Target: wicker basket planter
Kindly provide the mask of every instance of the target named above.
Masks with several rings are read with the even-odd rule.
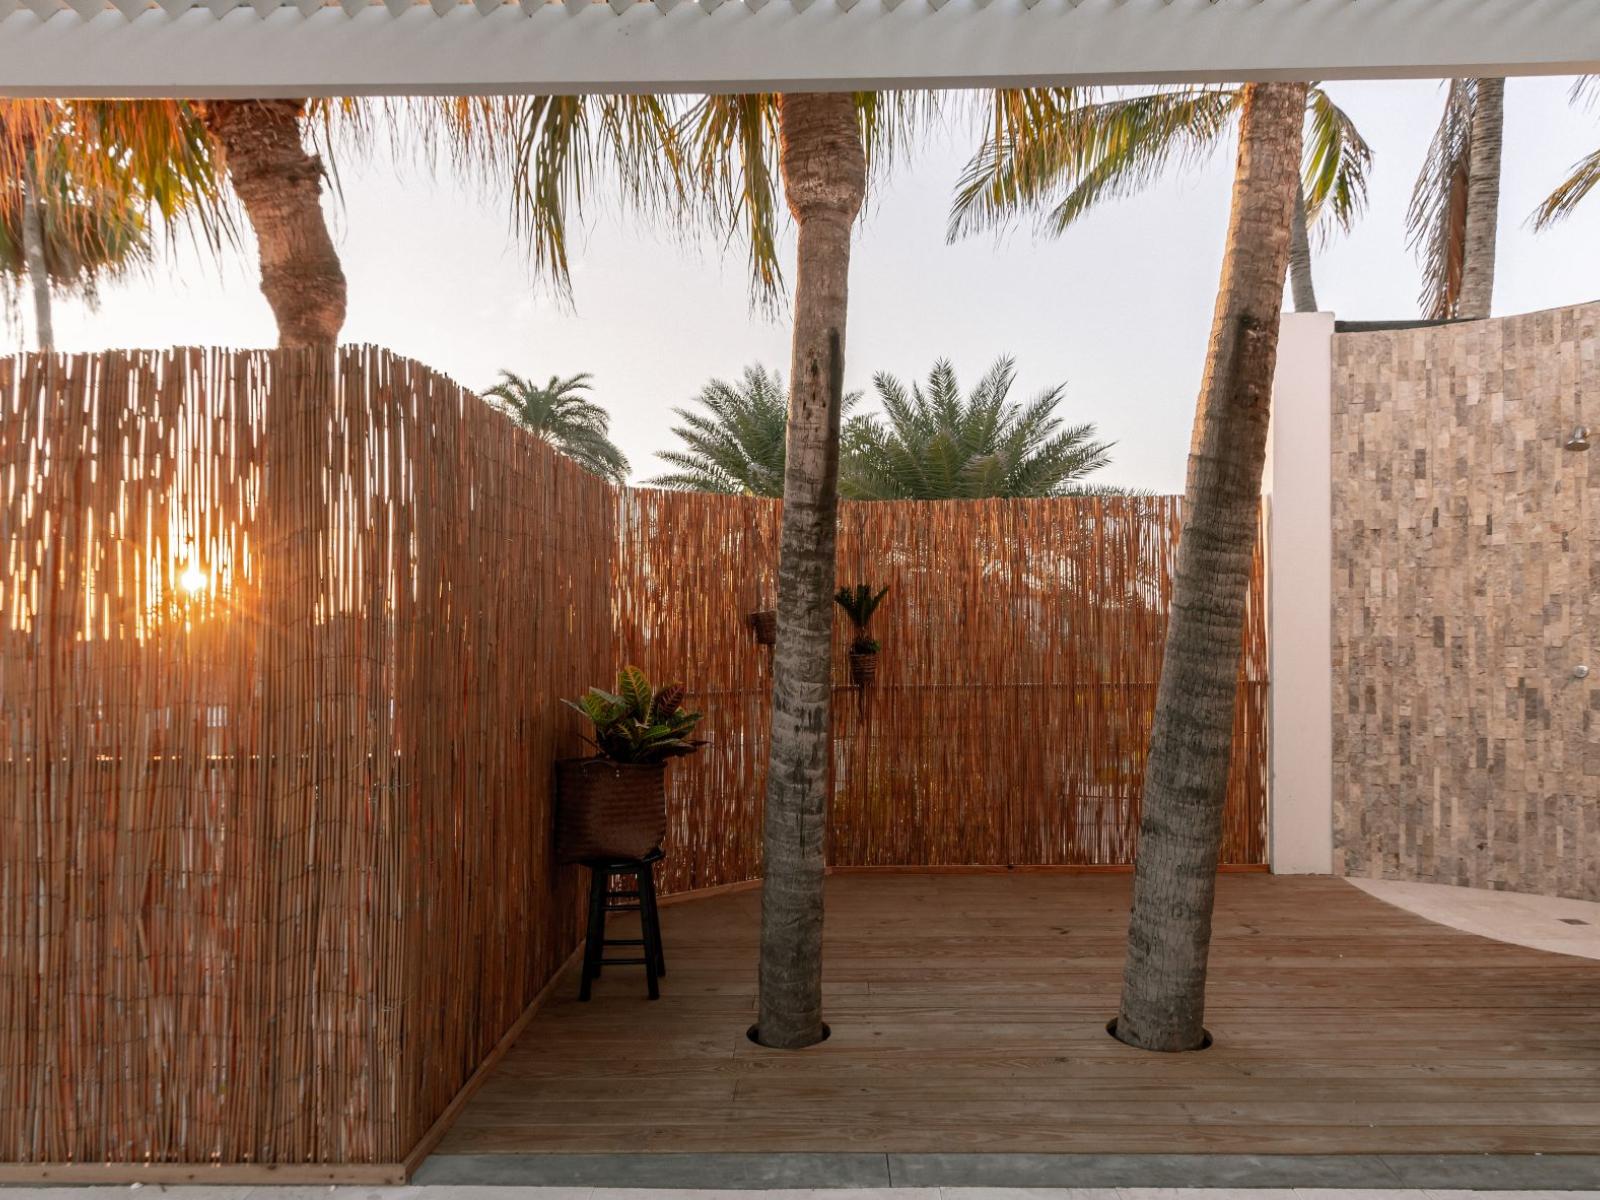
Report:
[[[749,614],[747,621],[754,634],[757,645],[772,646],[776,644],[778,627],[776,610],[763,610]]]
[[[666,835],[667,817],[664,783],[665,764],[621,763],[598,757],[559,760],[557,764],[556,851],[562,862],[574,862],[602,858],[639,859],[660,847]]]
[[[861,652],[852,651],[849,655],[849,663],[852,682],[858,688],[864,688],[874,681],[878,665],[878,655],[877,651]]]

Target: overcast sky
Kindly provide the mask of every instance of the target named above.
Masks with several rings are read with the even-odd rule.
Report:
[[[1068,384],[1063,416],[1095,422],[1117,445],[1105,482],[1164,491],[1179,490],[1226,227],[1232,148],[1201,169],[1096,214],[1060,240],[1037,241],[1028,230],[945,245],[943,230],[952,185],[968,154],[964,132],[934,138],[879,191],[858,233],[852,267],[847,386],[867,388],[875,370],[920,377],[943,355],[969,383],[1000,353],[1017,357],[1019,400],[1056,381]],[[588,370],[638,481],[656,472],[655,451],[671,445],[672,406],[686,404],[710,377],[731,377],[755,361],[787,371],[788,327],[750,310],[743,247],[690,249],[625,219],[597,216],[582,233],[573,253],[574,303],[566,306],[533,282],[496,199],[381,159],[342,169],[343,203],[330,206],[351,292],[345,340],[386,345],[481,389],[504,367],[540,378]],[[1575,160],[1600,146],[1600,114],[1568,105],[1569,79],[1513,80],[1508,84],[1496,313],[1520,312],[1600,298],[1600,196],[1554,231],[1534,236],[1526,217]],[[1438,82],[1335,84],[1329,88],[1356,120],[1376,153],[1370,209],[1358,230],[1318,253],[1316,279],[1321,305],[1347,319],[1414,318],[1419,279],[1402,231],[1407,198],[1443,102]],[[107,291],[97,311],[66,303],[57,312],[57,344],[63,350],[203,344],[266,347],[277,337],[246,255],[221,268],[182,254],[145,277]],[[13,346],[31,347],[27,325],[8,331]]]

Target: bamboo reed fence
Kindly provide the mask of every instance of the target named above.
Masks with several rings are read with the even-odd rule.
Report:
[[[712,744],[670,770],[669,891],[757,878],[770,652],[755,643],[744,617],[774,601],[777,507],[770,501],[614,489],[581,471],[446,379],[381,351],[351,347],[334,354],[198,351],[0,359],[0,1163],[395,1163],[402,1161],[578,943],[581,880],[550,857],[552,762],[582,748],[577,718],[557,703],[631,661],[689,684]],[[838,657],[831,860],[838,865],[1126,863],[1130,856],[1178,525],[1172,499],[845,506],[839,577],[892,585],[873,626],[886,645],[877,684],[857,695]],[[1263,861],[1265,652],[1258,568],[1245,644],[1225,861]]]
[[[438,375],[378,352],[330,355],[182,353],[0,362],[0,849],[0,1160],[54,1162],[398,1163],[567,955],[579,929],[578,871],[551,866],[547,785],[555,756],[580,750],[575,724],[557,704],[611,665],[612,494]],[[191,594],[183,584],[192,567],[207,577]]]
[[[849,685],[847,619],[836,614],[833,783],[828,852],[832,866],[1112,866],[1132,863],[1148,737],[1159,676],[1179,527],[1176,497],[1097,497],[1017,501],[846,503],[841,506],[838,582],[890,587],[871,629],[883,644],[876,681],[861,691]],[[746,627],[747,614],[775,606],[779,505],[770,500],[632,489],[621,498],[617,634],[624,658],[660,679],[682,679],[705,716],[707,748],[670,768],[667,890],[689,890],[759,878],[771,656]],[[1254,866],[1266,862],[1266,661],[1264,578],[1258,549],[1247,612],[1222,863]]]

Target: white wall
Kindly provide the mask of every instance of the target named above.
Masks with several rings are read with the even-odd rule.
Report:
[[[1269,659],[1269,859],[1274,872],[1284,874],[1332,873],[1332,826],[1331,423],[1333,314],[1284,314],[1280,335],[1267,466],[1263,487],[1267,513],[1267,574]]]

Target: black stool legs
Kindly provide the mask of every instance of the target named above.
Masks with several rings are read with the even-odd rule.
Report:
[[[648,993],[650,1000],[659,999],[658,979],[666,970],[653,877],[654,864],[664,856],[657,850],[641,859],[589,861],[591,880],[586,941],[579,997],[580,1001],[590,1000],[592,981],[599,977],[604,965],[645,965]],[[639,911],[642,937],[629,939],[609,939],[605,937],[605,924],[608,913],[618,911]],[[635,958],[604,958],[605,946],[640,946],[642,956]],[[612,891],[612,880],[624,877],[631,879],[633,890]]]

